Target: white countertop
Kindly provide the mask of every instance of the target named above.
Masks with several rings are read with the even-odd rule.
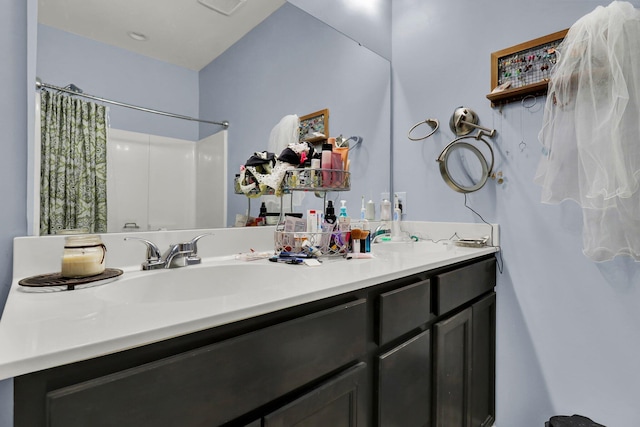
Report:
[[[21,238],[15,244],[14,278],[0,323],[0,380],[48,368],[112,353],[217,326],[366,287],[389,280],[467,260],[495,252],[495,247],[465,248],[424,241],[417,243],[385,243],[373,245],[374,259],[328,259],[319,267],[273,263],[265,259],[250,262],[238,260],[232,255],[220,255],[220,244],[233,237],[237,245],[221,245],[237,253],[239,247],[250,242],[258,250],[268,250],[272,243],[272,229],[257,231],[231,231],[215,230],[219,240],[206,246],[203,238],[199,244],[203,259],[203,264],[179,269],[148,271],[139,271],[139,262],[144,253],[143,246],[137,247],[132,263],[115,265],[108,262],[106,266],[122,268],[125,272],[117,281],[103,285],[79,290],[42,293],[23,292],[17,281],[29,275],[48,273],[58,264],[59,253],[53,257],[48,254],[62,242],[59,238]],[[119,248],[122,235],[102,235],[110,253]],[[39,255],[35,247],[44,247],[45,259],[38,262],[39,268],[26,266]],[[144,236],[162,240],[164,236]],[[166,238],[177,238],[175,232]]]

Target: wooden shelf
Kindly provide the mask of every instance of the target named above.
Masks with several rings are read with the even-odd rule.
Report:
[[[542,81],[540,82],[517,88],[509,89],[494,93],[487,94],[486,98],[490,100],[493,106],[494,106],[520,100],[529,95],[534,96],[543,95],[547,93],[549,81]]]

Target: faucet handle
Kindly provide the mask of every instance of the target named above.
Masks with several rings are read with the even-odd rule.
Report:
[[[186,256],[185,261],[186,265],[192,265],[201,263],[201,259],[198,255],[197,250],[197,243],[201,238],[209,235],[213,235],[215,233],[205,233],[195,237],[190,241],[182,244],[183,249],[189,253]]]
[[[214,233],[205,233],[195,237],[189,242],[188,242],[191,246],[192,254],[193,256],[197,256],[197,242],[203,237],[211,235],[214,235]]]
[[[145,244],[147,248],[146,261],[142,263],[143,270],[161,267],[164,263],[161,258],[162,258],[159,248],[152,242],[146,239],[141,238],[137,237],[125,237],[124,240],[136,240],[140,241]]]

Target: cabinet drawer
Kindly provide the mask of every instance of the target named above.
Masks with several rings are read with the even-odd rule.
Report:
[[[431,291],[429,279],[388,292],[382,293],[379,300],[379,323],[378,344],[381,345],[429,321],[431,317],[431,298],[430,293]]]
[[[462,268],[435,276],[435,293],[436,297],[435,312],[436,315],[441,315],[491,290],[495,286],[496,270],[495,259],[488,259]]]
[[[53,391],[47,394],[49,426],[58,427],[117,425],[130,426],[220,425],[273,400],[354,360],[366,352],[366,300],[358,300],[201,348],[113,374]]]

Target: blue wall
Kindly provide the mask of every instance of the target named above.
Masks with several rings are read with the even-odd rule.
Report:
[[[4,307],[12,276],[12,254],[13,248],[12,239],[17,236],[25,235],[27,231],[26,216],[27,110],[27,2],[20,0],[0,0],[0,9],[4,11],[0,14],[0,51],[5,60],[0,61],[0,79],[3,83],[3,100],[0,104],[0,128],[2,132],[2,154],[0,158],[0,195],[4,208],[0,210],[0,276],[0,308]],[[13,414],[13,391],[12,380],[0,381],[0,426],[11,427]]]
[[[390,90],[390,62],[363,47],[291,4],[286,4],[200,72],[200,111],[203,116],[220,117],[230,121],[229,136],[229,173],[234,175],[254,152],[266,150],[271,129],[286,115],[293,114],[303,115],[326,108],[330,110],[329,130],[332,136],[361,136],[364,142],[350,152],[352,185],[351,191],[344,193],[331,193],[330,197],[347,200],[352,217],[359,212],[361,195],[379,200],[376,194],[389,188]],[[229,183],[228,214],[229,221],[232,225],[236,214],[245,212],[247,205],[246,196],[234,195],[231,179]],[[305,200],[306,208],[322,208],[322,201],[309,194]],[[252,203],[252,214],[257,216],[259,203]]]
[[[199,118],[198,107],[199,89],[197,72],[181,67],[98,42],[44,25],[38,25],[37,74],[43,82],[63,87],[72,82],[86,93],[112,100],[167,112]],[[197,123],[148,113],[117,106],[110,106],[110,123],[113,128],[197,141],[199,132]]]
[[[324,0],[320,2],[316,0],[289,0],[287,1],[314,16],[376,53],[389,60],[391,59],[391,0],[366,0],[362,1],[344,0]]]
[[[559,1],[491,0],[480,2],[473,0],[393,0],[394,135],[394,190],[408,192],[409,218],[418,220],[453,221],[479,221],[464,205],[463,195],[454,192],[445,185],[434,161],[446,144],[454,138],[447,124],[455,108],[463,104],[477,112],[483,125],[498,129],[497,137],[493,139],[497,170],[502,171],[507,181],[501,185],[492,180],[481,190],[468,196],[469,204],[489,221],[500,224],[505,272],[498,277],[497,422],[498,427],[540,427],[551,415],[581,413],[607,426],[630,427],[640,425],[639,387],[640,328],[640,265],[625,259],[599,264],[593,263],[582,255],[581,210],[571,202],[560,205],[540,204],[540,189],[532,181],[542,151],[536,136],[541,126],[544,98],[538,97],[535,107],[525,108],[519,103],[493,109],[485,96],[490,90],[490,53],[569,27],[582,16],[607,1]],[[428,117],[438,118],[442,125],[435,136],[421,142],[408,141],[405,133],[415,123]]]

